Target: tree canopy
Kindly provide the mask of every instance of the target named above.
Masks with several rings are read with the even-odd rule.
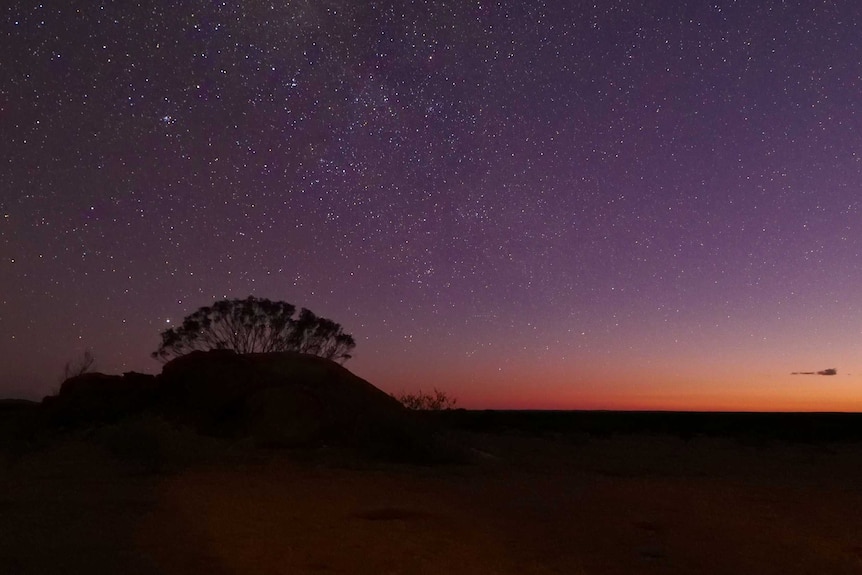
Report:
[[[250,296],[245,299],[220,300],[209,306],[202,307],[185,318],[181,325],[168,329],[161,333],[161,345],[151,356],[164,362],[197,350],[229,349],[239,353],[294,351],[311,354],[337,361],[343,362],[351,357],[350,353],[355,346],[355,340],[351,335],[344,332],[341,325],[331,320],[316,315],[308,309],[302,308],[297,315],[295,306],[286,302],[269,300]]]

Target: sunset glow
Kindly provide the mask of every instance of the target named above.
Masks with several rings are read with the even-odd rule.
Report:
[[[54,5],[20,2],[4,10],[0,91],[0,396],[39,398],[57,388],[64,363],[91,348],[101,372],[159,371],[150,356],[162,331],[202,305],[250,295],[291,302],[339,322],[358,342],[348,368],[389,393],[439,387],[467,408],[803,411],[862,411],[862,42],[862,5],[855,2],[684,2],[320,3],[185,3],[157,8],[70,2]],[[837,375],[790,375],[835,368]]]

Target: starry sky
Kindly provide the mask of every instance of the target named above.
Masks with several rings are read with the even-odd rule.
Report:
[[[11,1],[0,14],[0,396],[37,398],[58,389],[64,363],[92,349],[100,372],[158,372],[161,364],[150,358],[162,330],[215,299],[255,296],[294,303],[337,321],[358,340],[349,369],[390,393],[439,387],[471,408],[775,410],[862,411],[862,4],[855,0],[742,2],[730,0],[476,1],[202,1]]]

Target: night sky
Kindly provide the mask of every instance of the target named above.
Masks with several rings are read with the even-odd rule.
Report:
[[[101,372],[158,371],[161,365],[150,357],[162,330],[215,299],[254,296],[291,302],[337,321],[358,340],[354,356],[345,366],[388,392],[446,389],[464,408],[862,410],[862,4],[856,0],[443,2],[250,1],[119,2],[10,2],[0,21],[0,396],[38,398],[58,388],[64,363],[91,348]],[[837,376],[790,375],[836,368]]]

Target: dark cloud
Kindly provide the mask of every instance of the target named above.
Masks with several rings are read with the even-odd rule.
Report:
[[[792,372],[792,375],[811,375],[832,376],[837,375],[837,368],[829,368],[816,372],[812,371],[802,372]]]

